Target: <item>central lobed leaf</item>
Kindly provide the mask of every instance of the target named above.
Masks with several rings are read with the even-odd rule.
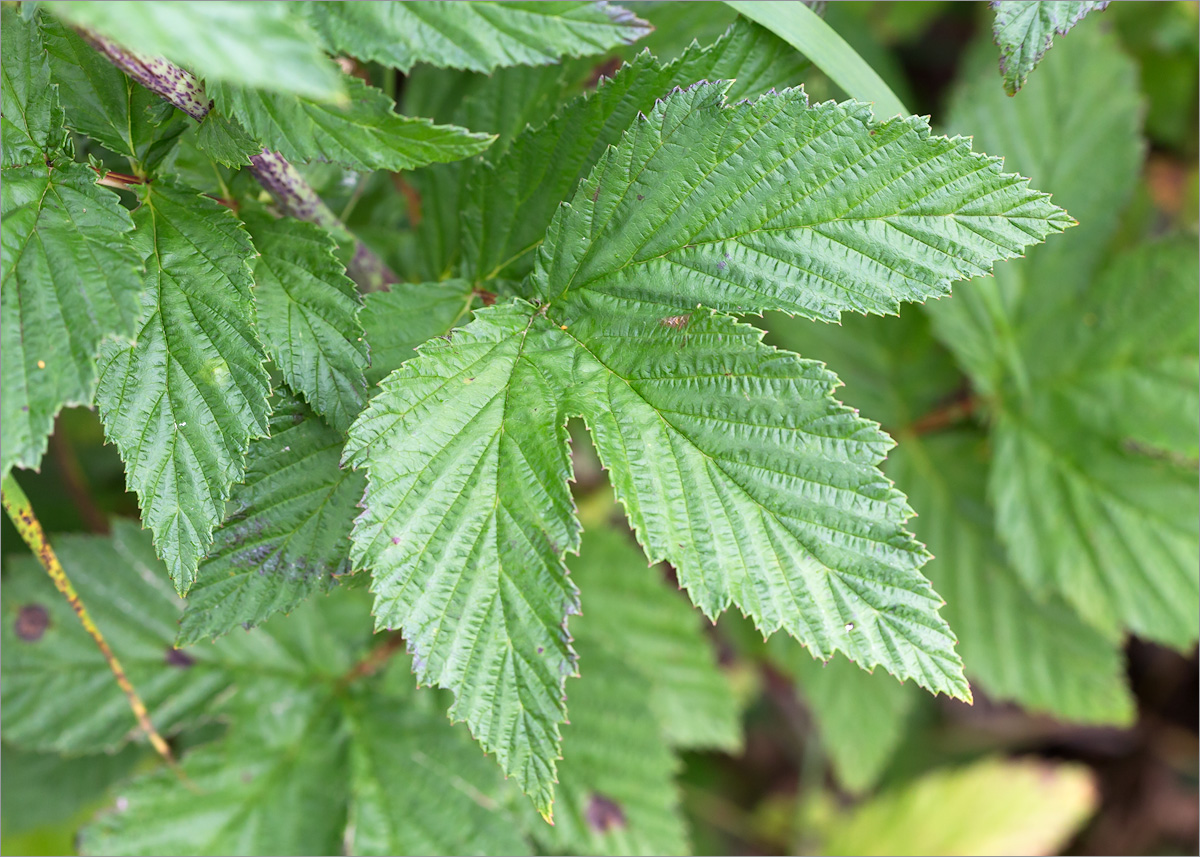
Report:
[[[970,699],[951,631],[937,613],[941,600],[918,570],[928,555],[903,527],[912,510],[877,468],[892,442],[877,427],[831,398],[837,379],[820,364],[762,345],[759,332],[720,313],[780,309],[833,320],[843,310],[889,312],[905,301],[945,294],[950,280],[976,274],[1072,222],[1021,177],[1001,174],[998,160],[971,153],[967,141],[931,137],[926,122],[913,118],[873,125],[866,105],[808,105],[799,89],[725,107],[725,84],[702,84],[666,97],[607,152],[551,225],[533,273],[517,290],[528,297],[480,311],[467,327],[432,343],[383,382],[381,392],[351,429],[347,459],[369,472],[365,508],[354,533],[354,563],[372,570],[378,626],[401,627],[417,659],[418,678],[455,691],[452,709],[549,815],[559,725],[565,718],[565,679],[576,666],[563,623],[579,607],[562,560],[579,542],[568,486],[565,419],[583,416],[649,559],[670,561],[693,600],[711,618],[735,603],[767,634],[783,627],[821,659],[841,650],[866,669],[877,665],[935,691]]]

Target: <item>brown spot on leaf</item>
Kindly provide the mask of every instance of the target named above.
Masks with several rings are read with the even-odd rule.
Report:
[[[669,328],[680,330],[687,326],[690,319],[690,314],[685,315],[669,316],[660,320],[660,324]]]
[[[586,818],[589,825],[592,829],[600,833],[606,833],[612,830],[625,829],[627,820],[619,803],[598,792],[593,792],[590,797],[586,811]]]
[[[191,656],[181,650],[171,647],[166,650],[164,660],[167,665],[183,669],[190,668],[195,662]]]
[[[31,604],[21,607],[15,622],[15,630],[18,637],[28,642],[36,642],[41,639],[50,623],[50,618],[47,609],[39,604]]]

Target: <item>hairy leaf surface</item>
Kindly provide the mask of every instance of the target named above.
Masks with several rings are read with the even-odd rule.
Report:
[[[2,13],[2,50],[5,60],[0,70],[0,98],[2,102],[0,129],[3,145],[2,164],[4,168],[44,162],[46,152],[60,149],[63,141],[63,116],[57,89],[51,82],[50,72],[35,25],[22,20],[20,14],[12,7],[4,7]]]
[[[446,335],[465,317],[475,302],[471,283],[461,278],[442,282],[394,285],[388,292],[373,292],[364,297],[361,319],[370,348],[371,364],[366,373],[368,382],[374,385],[415,355],[417,347],[434,337]]]
[[[353,282],[346,276],[344,266],[335,258],[336,242],[323,228],[288,217],[276,219],[264,213],[243,217],[259,255],[254,267],[254,293],[260,333],[268,353],[290,387],[302,395],[312,408],[339,431],[347,430],[366,402],[365,369],[369,361],[358,314],[361,305]]]
[[[451,161],[477,154],[489,146],[491,137],[454,126],[434,125],[431,120],[394,114],[391,101],[384,93],[348,76],[345,84],[351,100],[344,107],[288,93],[277,93],[266,89],[222,84],[209,87],[216,104],[224,113],[237,119],[258,142],[290,159],[330,161],[357,170],[406,170],[432,163]]]
[[[249,166],[252,157],[260,153],[263,148],[234,120],[226,117],[216,110],[210,110],[198,128],[195,141],[198,148],[214,161],[229,167]]]
[[[486,1],[461,4],[433,2],[390,2],[368,3],[313,2],[303,8],[330,50],[389,65],[406,72],[417,63],[487,72],[502,66],[548,64],[561,57],[596,54],[639,39],[653,28],[619,6],[592,2],[493,2]]]
[[[562,578],[561,556],[576,545],[562,430],[567,415],[583,415],[648,557],[671,562],[692,599],[711,618],[735,602],[767,634],[784,627],[821,658],[840,650],[866,668],[879,664],[934,691],[969,697],[949,629],[936,613],[941,601],[918,570],[928,555],[902,527],[910,508],[876,468],[891,443],[879,430],[830,398],[836,379],[820,365],[762,346],[759,332],[697,306],[707,302],[728,310],[862,309],[860,255],[818,282],[791,263],[760,269],[712,277],[681,263],[670,278],[651,263],[693,250],[703,236],[738,266],[755,259],[736,244],[764,207],[795,208],[760,196],[780,157],[755,142],[806,130],[809,145],[828,127],[848,126],[826,144],[825,158],[852,139],[873,154],[876,134],[941,166],[919,174],[937,189],[891,188],[912,166],[875,182],[876,199],[830,201],[832,211],[915,209],[942,213],[889,215],[941,250],[902,230],[871,232],[905,273],[870,301],[881,311],[899,299],[935,295],[948,278],[981,270],[1066,224],[1065,215],[987,159],[903,121],[872,127],[856,105],[808,107],[796,91],[722,108],[722,86],[700,85],[663,101],[606,154],[570,204],[559,209],[526,290],[539,295],[540,310],[518,299],[482,312],[447,344],[430,345],[392,376],[351,430],[348,459],[369,469],[365,511],[355,530],[355,564],[372,569],[378,623],[402,627],[419,664],[419,677],[455,691],[452,717],[467,719],[478,738],[547,813],[564,678],[575,666],[558,626],[575,608],[574,592]],[[798,226],[764,230],[763,247],[788,260],[800,254],[809,228],[798,213]],[[505,585],[541,574],[540,587],[522,586],[519,603]],[[796,179],[832,186],[834,167],[820,180],[793,167]],[[641,210],[636,195],[661,197]]]
[[[44,4],[55,14],[75,25],[95,31],[139,54],[164,57],[189,69],[207,81],[224,81],[325,99],[342,99],[343,77],[334,63],[322,53],[317,37],[289,3],[267,1],[246,3],[212,0],[146,4],[116,0],[101,2],[57,2]]]
[[[201,564],[180,623],[179,646],[222,635],[240,626],[253,627],[278,612],[289,613],[308,598],[329,591],[336,576],[349,572],[350,529],[364,485],[363,476],[338,466],[344,440],[342,434],[326,425],[303,404],[284,389],[277,389],[269,437],[252,442],[248,451],[245,483],[234,488],[223,525],[215,531],[213,549]]]
[[[148,257],[145,320],[133,347],[108,342],[102,349],[97,400],[108,438],[116,444],[126,465],[127,486],[138,494],[144,523],[154,531],[156,546],[178,591],[185,594],[195,580],[196,567],[212,542],[212,530],[222,517],[231,486],[244,475],[244,458],[250,439],[267,433],[269,383],[254,325],[255,313],[251,292],[252,244],[231,211],[193,192],[164,180],[147,187],[144,200],[135,215],[136,236]]]
[[[1085,16],[1093,11],[1102,10],[1108,6],[1108,0],[1071,0],[1067,2],[1052,2],[1021,0],[994,0],[991,4],[995,12],[993,37],[1001,52],[1000,68],[1004,81],[1004,91],[1013,96],[1024,85],[1029,74],[1051,47],[1055,35],[1065,35]]]

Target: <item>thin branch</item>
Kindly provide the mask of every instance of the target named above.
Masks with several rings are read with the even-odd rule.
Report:
[[[381,643],[369,651],[364,657],[342,676],[338,683],[343,687],[363,678],[369,677],[383,668],[394,654],[404,647],[404,640],[401,634],[392,632]]]
[[[274,196],[279,207],[285,214],[320,225],[339,238],[352,241],[355,249],[347,271],[366,291],[385,290],[398,279],[376,254],[348,230],[292,165],[280,154],[264,148],[260,154],[251,157],[250,171],[264,188]],[[79,34],[116,66],[144,87],[158,95],[200,123],[212,109],[212,101],[207,97],[203,85],[195,76],[162,58],[141,56],[96,33],[80,28]]]
[[[980,404],[980,400],[968,393],[964,398],[959,399],[926,414],[912,423],[909,429],[912,433],[919,435],[940,431],[949,428],[970,418],[976,411]]]
[[[26,495],[10,472],[0,484],[0,499],[6,512],[23,539],[37,557],[58,590],[66,599],[77,616],[81,624],[97,645],[125,695],[137,721],[155,749],[173,769],[178,770],[170,748],[154,727],[144,704],[134,689],[121,665],[107,642],[91,618],[51,547]]]

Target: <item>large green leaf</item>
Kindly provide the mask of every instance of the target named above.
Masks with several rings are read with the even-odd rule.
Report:
[[[1008,258],[1073,222],[1018,175],[1001,173],[1001,161],[971,152],[968,139],[933,137],[925,120],[915,116],[872,125],[869,106],[852,102],[808,106],[802,91],[795,90],[723,106],[723,85],[699,84],[663,102],[647,119],[637,121],[619,146],[608,150],[569,206],[560,210],[549,230],[532,283],[534,294],[546,302],[564,295],[567,314],[618,304],[624,313],[656,319],[697,305],[733,312],[775,309],[835,321],[842,311],[895,313],[901,303],[948,294],[951,280],[989,272],[995,261]],[[687,301],[680,297],[679,278],[687,278]]]
[[[1004,80],[1004,90],[1012,96],[1024,85],[1029,74],[1051,47],[1055,35],[1064,35],[1090,12],[1105,9],[1109,0],[1071,0],[1067,2],[1046,2],[1042,0],[993,0],[992,5],[995,11],[993,37],[1000,50],[1000,70]]]
[[[208,87],[219,109],[240,121],[247,131],[262,144],[296,161],[318,160],[334,162],[357,170],[406,170],[432,163],[451,161],[475,155],[487,148],[492,137],[454,126],[434,125],[431,120],[394,114],[392,102],[384,93],[348,76],[345,83],[351,99],[344,107],[288,93],[279,93],[261,88],[221,84]]]
[[[943,612],[956,632],[968,677],[994,699],[1015,700],[1028,710],[1048,713],[1069,721],[1126,725],[1136,712],[1126,679],[1120,639],[1104,635],[1084,622],[1060,595],[1035,597],[1016,573],[996,541],[985,493],[987,467],[986,446],[981,433],[961,430],[926,438],[901,434],[897,450],[889,457],[886,473],[905,488],[921,522],[920,531],[936,558],[924,569],[947,603]]]
[[[96,382],[96,357],[103,336],[132,337],[142,314],[141,295],[144,288],[139,255],[129,238],[133,223],[114,192],[96,185],[95,172],[58,154],[53,162],[4,169],[0,208],[3,224],[2,344],[0,350],[0,374],[4,391],[2,425],[3,473],[13,466],[36,468],[42,459],[56,414],[65,405],[90,405]]]
[[[0,472],[7,474],[13,466],[37,468],[44,453],[55,416],[65,404],[90,405],[96,381],[95,358],[103,336],[133,336],[141,313],[142,281],[139,256],[128,236],[134,225],[114,192],[96,185],[97,176],[89,168],[73,163],[63,149],[62,113],[35,24],[24,22],[11,7],[3,8],[3,179],[0,183],[0,215],[3,219],[0,294],[0,382],[4,390],[0,429]]]
[[[427,695],[407,687],[398,692],[362,666],[392,651],[392,640],[372,652],[367,602],[350,591],[311,601],[285,620],[208,645],[176,651],[171,644],[181,604],[166,582],[149,537],[132,522],[115,521],[113,537],[69,536],[55,540],[65,568],[161,730],[175,731],[198,716],[219,717],[228,728],[218,740],[185,750],[181,763],[186,779],[161,766],[114,790],[115,806],[83,832],[82,853],[124,854],[333,853],[527,853],[528,848],[504,808],[507,803],[498,773],[463,731],[450,727]],[[33,559],[22,559],[8,569],[3,590],[3,693],[5,739],[21,746],[87,753],[114,747],[136,731],[133,717],[103,658],[66,603]]]
[[[748,22],[737,22],[715,44],[703,48],[694,44],[683,56],[666,65],[643,52],[593,92],[573,100],[544,125],[521,133],[509,148],[487,153],[485,167],[477,171],[461,196],[467,271],[476,279],[524,277],[532,269],[536,250],[561,202],[568,199],[609,147],[616,143],[640,114],[651,112],[657,101],[675,89],[703,80],[733,79],[727,94],[729,101],[758,96],[770,89],[795,85],[807,63],[763,28]]]
[[[6,573],[3,588],[3,676],[4,738],[23,748],[74,753],[113,751],[137,733],[137,724],[98,647],[34,559],[15,560]],[[93,619],[120,660],[132,684],[147,705],[156,728],[167,734],[194,719],[228,683],[218,650],[196,650],[185,657],[174,651],[175,624],[183,604],[163,577],[149,537],[132,521],[116,521],[111,539],[77,535],[56,537],[54,548]]]
[[[303,8],[329,49],[408,71],[416,62],[486,72],[502,66],[551,64],[561,57],[602,53],[614,47],[632,42],[649,32],[650,26],[619,6],[589,2],[480,2],[467,3],[413,2],[344,3],[338,2],[313,2]]]
[[[784,627],[820,658],[841,650],[866,669],[876,665],[937,691],[969,697],[950,631],[936,613],[940,600],[918,570],[928,555],[902,527],[910,508],[876,468],[891,443],[877,428],[830,398],[836,379],[820,365],[761,345],[759,332],[697,306],[705,301],[730,310],[822,308],[827,316],[863,307],[862,280],[889,270],[852,255],[817,278],[801,270],[814,214],[790,203],[805,190],[790,186],[782,207],[797,226],[761,229],[758,276],[735,267],[756,258],[740,244],[748,224],[781,207],[761,186],[773,172],[753,160],[781,163],[770,141],[807,131],[807,145],[823,154],[795,162],[795,182],[826,188],[845,159],[884,136],[910,155],[902,174],[928,179],[933,190],[906,179],[899,191],[887,157],[875,161],[883,174],[865,190],[827,202],[825,215],[918,210],[853,223],[903,222],[905,229],[850,228],[830,232],[891,259],[897,270],[869,302],[882,311],[902,297],[924,297],[1065,225],[1063,213],[960,142],[931,138],[912,121],[870,126],[855,105],[808,107],[797,90],[723,108],[721,86],[699,85],[666,98],[607,153],[570,203],[559,209],[533,275],[520,290],[539,295],[540,308],[518,299],[476,314],[476,320],[445,342],[430,344],[392,376],[351,430],[347,460],[368,470],[366,509],[355,530],[354,561],[373,572],[377,623],[402,628],[419,661],[418,677],[455,691],[451,717],[460,718],[547,812],[564,678],[575,666],[560,625],[577,606],[560,564],[577,539],[566,481],[565,416],[583,415],[649,558],[670,561],[693,600],[711,618],[735,602],[767,634]],[[681,262],[669,276],[653,259],[690,258],[701,239],[717,249],[711,275]],[[911,156],[938,166],[913,174]],[[766,253],[791,261],[767,271]],[[946,172],[961,179],[946,193]]]
[[[1025,708],[1080,722],[1126,723],[1132,713],[1132,701],[1125,681],[1120,642],[1088,626],[1060,596],[1035,597],[1015,571],[995,537],[986,488],[990,453],[981,430],[967,426],[939,426],[926,420],[929,414],[950,413],[962,403],[962,380],[949,354],[933,339],[925,316],[906,310],[899,319],[849,318],[837,326],[780,318],[770,319],[774,341],[803,353],[821,354],[845,382],[845,402],[880,418],[899,438],[884,468],[916,509],[920,534],[935,557],[922,569],[947,603],[942,612],[958,637],[958,648],[973,685],[995,699],[1019,701]],[[865,739],[847,745],[852,753],[872,742]],[[924,421],[923,435],[913,429]]]
[[[813,717],[822,747],[828,755],[841,785],[850,792],[863,792],[873,787],[882,776],[907,730],[909,717],[917,700],[915,688],[900,685],[888,675],[864,672],[838,656],[824,663],[817,662],[791,640],[776,637],[771,648],[773,656],[797,682],[799,691]]]
[[[322,53],[317,37],[287,2],[264,2],[246,3],[215,0],[146,4],[116,0],[101,2],[57,2],[44,4],[55,14],[74,24],[102,34],[135,53],[166,58],[191,70],[207,81],[223,81],[325,99],[342,99],[343,77],[334,63]]]
[[[174,113],[171,118],[159,125],[150,121],[149,111],[162,105],[162,98],[135,83],[91,47],[77,34],[57,20],[44,15],[40,23],[48,61],[66,112],[66,123],[73,130],[97,141],[113,152],[127,157],[142,169],[153,170],[169,152],[191,121],[181,113]]]
[[[365,369],[369,361],[359,316],[360,304],[354,284],[346,275],[343,265],[335,258],[336,242],[323,228],[287,217],[276,219],[263,213],[243,217],[259,255],[254,268],[254,293],[260,333],[268,353],[290,387],[304,396],[307,402],[335,428],[344,432],[366,403]]]
[[[245,484],[233,488],[225,521],[215,533],[212,551],[201,564],[180,623],[179,646],[218,636],[240,626],[256,626],[277,612],[290,612],[310,596],[330,590],[337,576],[349,572],[350,527],[364,488],[362,475],[338,467],[344,436],[328,426],[285,390],[279,389],[272,415],[270,437],[252,442],[248,453]]]
[[[108,438],[116,444],[125,462],[127,485],[138,494],[144,523],[154,531],[156,545],[179,592],[185,594],[195,580],[196,567],[211,543],[213,527],[221,520],[231,485],[242,480],[245,453],[251,438],[267,434],[269,382],[255,330],[250,265],[255,250],[232,212],[209,199],[162,179],[148,186],[141,206],[135,214],[136,233],[148,258],[146,316],[134,347],[108,342],[102,349],[97,400]]]
[[[356,566],[372,569],[377,628],[402,627],[420,680],[455,690],[451,717],[467,722],[481,742],[548,814],[560,723],[565,711],[564,681],[576,668],[563,620],[578,609],[577,590],[568,580],[562,554],[578,548],[578,527],[566,481],[570,474],[565,423],[558,401],[571,373],[558,354],[545,350],[525,355],[525,340],[532,330],[546,336],[546,321],[533,318],[530,305],[518,302],[481,312],[474,323],[455,333],[452,341],[434,340],[383,383],[382,390],[352,428],[346,451],[351,463],[370,462],[369,500],[355,527],[353,557]]]
[[[573,579],[580,588],[582,602],[586,604],[586,617],[572,622],[572,634],[594,636],[647,678],[649,687],[648,702],[668,743],[681,748],[737,750],[742,743],[737,700],[730,683],[717,666],[712,642],[702,634],[703,619],[692,610],[685,597],[666,584],[662,567],[648,568],[631,535],[603,525],[585,531],[580,557],[569,562]],[[583,704],[573,697],[573,711]],[[572,713],[573,726],[579,722]]]

